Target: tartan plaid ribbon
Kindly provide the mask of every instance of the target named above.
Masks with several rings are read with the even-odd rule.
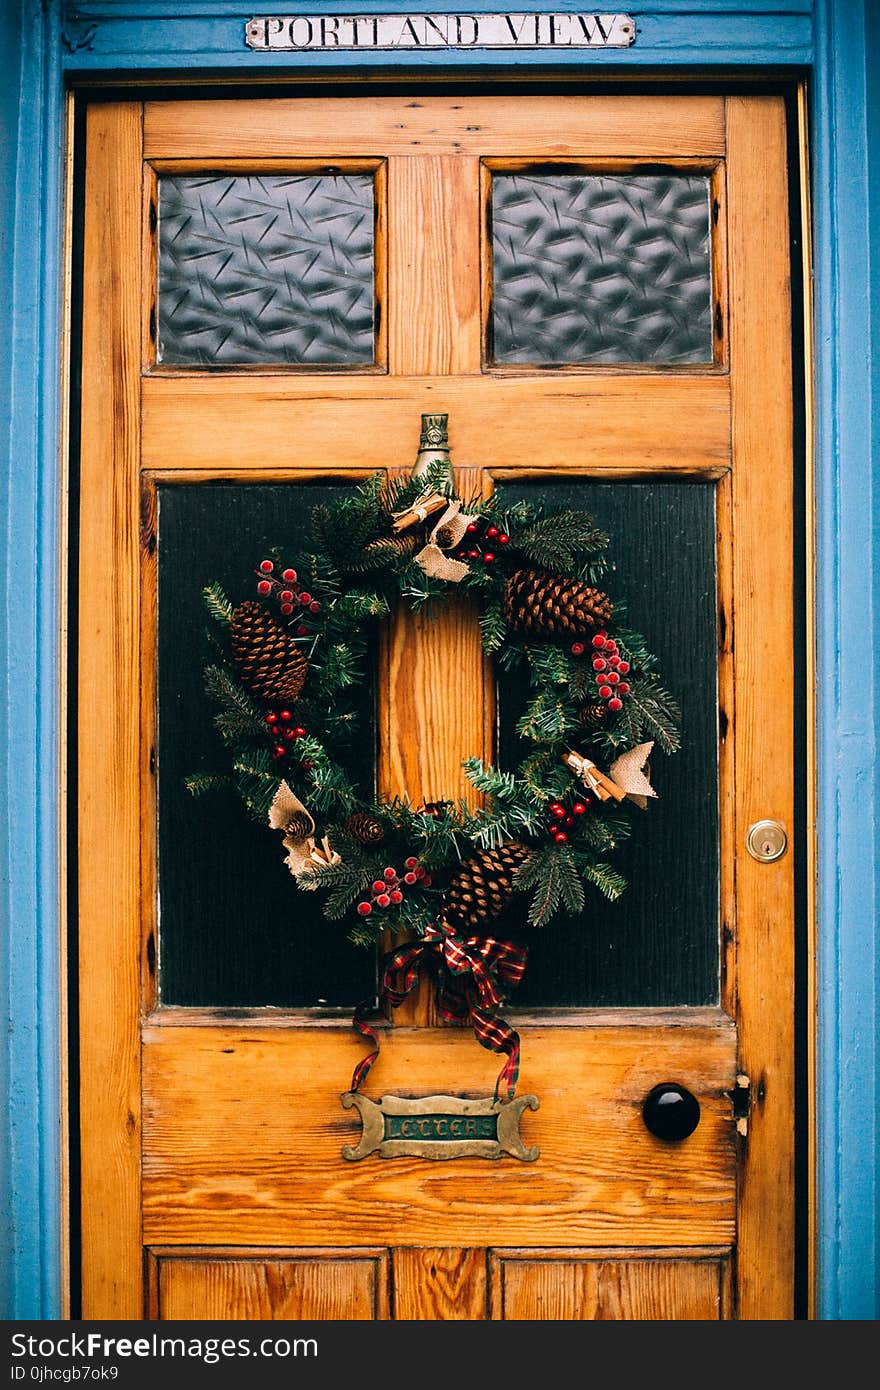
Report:
[[[508,990],[521,982],[526,966],[527,949],[492,938],[458,938],[448,926],[431,924],[423,937],[398,948],[385,959],[380,996],[380,1005],[398,1006],[417,985],[422,966],[427,965],[440,974],[437,996],[438,1013],[445,1021],[463,1024],[469,1020],[481,1046],[507,1056],[496,1083],[495,1100],[504,1086],[509,1100],[514,1094],[519,1073],[520,1041],[518,1033],[496,1014]],[[358,1091],[378,1056],[380,1048],[378,1032],[365,1020],[372,1006],[367,1001],[356,1008],[352,1026],[375,1044],[374,1050],[360,1061],[353,1072],[351,1090]]]

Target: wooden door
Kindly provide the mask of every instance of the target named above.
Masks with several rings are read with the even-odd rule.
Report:
[[[88,109],[85,181],[78,707],[78,845],[83,1304],[86,1318],[581,1318],[791,1318],[793,1291],[793,855],[762,864],[745,852],[749,826],[767,816],[793,827],[792,427],[785,114],[781,98],[526,95],[104,102]],[[536,945],[536,983],[516,1015],[524,1046],[520,1089],[541,1098],[522,1126],[540,1161],[341,1159],[359,1127],[339,1101],[364,1046],[349,1026],[351,997],[371,966],[358,956],[325,988],[326,938],[305,927],[296,952],[258,889],[257,856],[278,851],[268,829],[248,840],[223,825],[228,808],[174,801],[209,717],[198,700],[198,639],[184,615],[205,563],[247,565],[272,523],[295,532],[310,501],[379,469],[408,473],[424,412],[448,412],[453,459],[464,488],[528,490],[594,507],[629,547],[630,603],[653,602],[651,643],[703,655],[676,668],[693,697],[683,778],[651,815],[659,837],[635,865],[632,906],[608,928],[599,909],[576,931]],[[461,758],[495,752],[496,692],[480,651],[476,614],[463,605],[434,624],[398,615],[381,644],[377,705],[380,786],[421,801],[466,794]],[[366,1093],[491,1092],[497,1065],[467,1031],[438,1027],[424,995],[389,1028]],[[619,201],[614,293],[586,350],[579,313],[584,188]],[[282,277],[258,246],[293,184],[307,192],[326,312],[303,257]],[[654,1139],[641,1118],[646,1093],[666,1080],[684,1084],[700,1101],[699,1127],[680,1145]],[[336,253],[367,266],[366,299],[332,277]],[[554,237],[567,218],[576,256],[557,265]],[[508,738],[514,693],[501,691],[498,739]],[[288,331],[297,294],[311,315],[304,330]],[[320,261],[331,223],[337,251]]]

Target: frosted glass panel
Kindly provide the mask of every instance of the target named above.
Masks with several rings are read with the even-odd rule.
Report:
[[[209,175],[162,177],[159,181],[158,319],[158,359],[162,364],[207,366],[241,364],[370,365],[374,358],[374,183],[371,174],[321,175]]]
[[[493,178],[492,227],[494,278],[489,357],[498,364],[701,363],[713,361],[712,340],[709,180],[702,175],[598,175],[575,173],[495,174]]]

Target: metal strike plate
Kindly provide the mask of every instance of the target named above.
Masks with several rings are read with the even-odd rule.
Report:
[[[770,863],[780,859],[786,852],[788,845],[788,836],[784,826],[778,821],[768,819],[757,822],[750,826],[747,835],[747,850],[757,862]]]
[[[497,1159],[506,1154],[525,1162],[534,1162],[541,1152],[537,1146],[525,1148],[520,1137],[519,1124],[524,1109],[538,1110],[540,1101],[532,1094],[501,1103],[489,1097],[469,1098],[441,1095],[418,1097],[384,1096],[375,1102],[355,1092],[345,1092],[341,1098],[344,1109],[358,1108],[364,1130],[357,1146],[344,1145],[342,1157],[351,1161],[360,1160],[375,1152],[384,1158],[412,1156],[436,1161],[467,1157]]]

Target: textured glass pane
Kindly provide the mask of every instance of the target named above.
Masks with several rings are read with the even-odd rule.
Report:
[[[184,783],[187,775],[226,773],[231,765],[212,718],[217,709],[204,690],[204,665],[214,658],[201,590],[214,580],[236,601],[249,595],[256,559],[281,540],[291,560],[310,543],[312,507],[336,502],[341,484],[313,483],[226,483],[161,485],[158,497],[158,844],[160,998],[164,1004],[206,1007],[350,1007],[375,989],[375,954],[351,944],[343,928],[324,919],[319,895],[300,892],[290,874],[277,833],[250,817],[231,787],[193,797]],[[363,734],[348,763],[362,791],[372,793],[376,765],[374,680],[368,678],[351,694]]]
[[[649,175],[530,174],[493,176],[493,231],[494,277],[491,356],[496,363],[574,364],[593,363],[695,363],[712,361],[709,183],[703,176]]]
[[[161,363],[183,365],[256,364],[260,363],[364,365],[374,361],[374,191],[372,174],[329,175],[205,175],[159,179],[158,358]]]
[[[520,938],[529,950],[527,974],[515,994],[518,1007],[648,1007],[717,1004],[719,986],[719,870],[717,628],[714,484],[697,482],[602,483],[590,480],[547,478],[538,483],[505,483],[498,486],[506,504],[522,498],[556,508],[583,507],[610,536],[613,567],[606,585],[616,602],[626,604],[626,623],[641,633],[657,656],[663,682],[681,706],[682,748],[670,757],[659,752],[651,759],[651,780],[659,796],[644,813],[636,812],[631,838],[616,847],[612,861],[629,885],[613,904],[589,888],[584,911],[576,918],[557,918],[539,932],[527,928]],[[499,761],[504,768],[514,768],[527,751],[515,728],[529,694],[526,674],[519,667],[499,679]]]

